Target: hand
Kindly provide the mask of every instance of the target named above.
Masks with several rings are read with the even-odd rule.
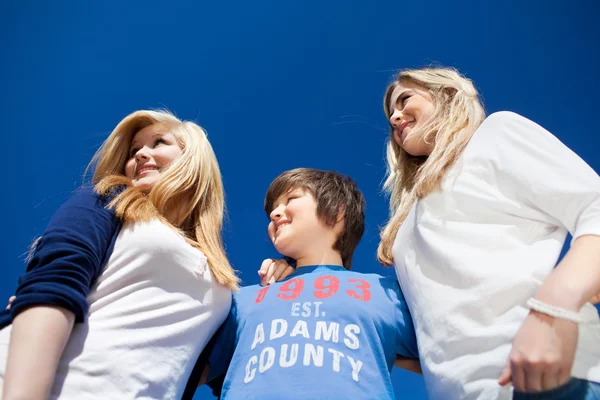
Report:
[[[263,286],[272,284],[285,278],[291,274],[296,270],[288,264],[284,259],[277,260],[269,258],[263,261],[259,270],[258,273],[261,278],[261,285]]]
[[[12,306],[12,304],[16,298],[16,296],[11,296],[8,301],[8,303],[6,307],[6,310],[10,310],[11,306]]]
[[[503,371],[498,381],[503,387],[512,380],[515,390],[522,392],[533,392],[550,390],[566,383],[571,378],[571,371],[576,349],[578,337],[578,324],[567,320],[555,318],[532,310],[526,319],[515,337],[511,351]]]
[[[589,302],[595,305],[600,303],[600,293],[597,293],[596,295],[591,298]]]

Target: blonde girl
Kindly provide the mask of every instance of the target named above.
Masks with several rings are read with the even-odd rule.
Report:
[[[31,398],[71,399],[180,398],[195,362],[206,343],[225,318],[230,308],[231,291],[237,288],[238,280],[226,257],[221,238],[224,198],[221,176],[215,155],[203,129],[194,123],[182,121],[168,112],[143,110],[127,115],[117,126],[92,159],[93,187],[83,187],[57,211],[32,252],[26,273],[20,280],[11,309],[0,315],[0,385],[4,400]]]
[[[445,67],[402,71],[384,94],[384,109],[390,124],[390,135],[387,149],[388,173],[385,186],[390,192],[390,219],[382,232],[378,255],[381,264],[394,266],[414,320],[425,382],[431,399],[487,399],[510,398],[513,385],[515,398],[600,399],[600,322],[595,308],[586,301],[600,291],[600,176],[549,132],[530,120],[511,112],[499,112],[486,117],[474,84],[454,70]],[[573,237],[570,250],[554,269],[568,231]]]

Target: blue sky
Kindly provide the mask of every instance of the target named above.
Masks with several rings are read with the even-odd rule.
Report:
[[[594,0],[505,2],[487,1],[319,1],[305,0],[234,2],[163,1],[99,2],[8,0],[0,3],[0,91],[0,117],[5,145],[3,159],[6,170],[2,207],[5,211],[1,259],[0,302],[14,291],[28,244],[42,232],[51,214],[81,184],[84,168],[98,146],[123,116],[136,109],[167,107],[183,118],[195,120],[208,131],[223,173],[229,214],[225,235],[228,254],[246,284],[256,283],[261,259],[276,255],[266,235],[267,220],[262,210],[263,196],[271,179],[284,170],[301,166],[339,170],[354,177],[367,198],[367,230],[353,261],[355,270],[393,275],[393,271],[379,266],[374,256],[378,240],[378,228],[387,218],[387,202],[381,193],[387,126],[380,101],[386,86],[398,69],[435,63],[455,67],[474,80],[483,95],[487,111],[511,110],[526,116],[552,132],[600,172],[598,116],[600,26],[596,23],[600,7]],[[393,375],[397,398],[426,399],[422,377],[396,370]],[[199,389],[196,399],[212,399],[207,390]]]

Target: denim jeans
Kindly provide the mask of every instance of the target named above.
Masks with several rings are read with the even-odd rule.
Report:
[[[527,393],[519,392],[515,391],[513,395],[513,400],[600,400],[600,383],[592,382],[575,378],[573,378],[565,384],[561,386],[551,390],[539,392]]]

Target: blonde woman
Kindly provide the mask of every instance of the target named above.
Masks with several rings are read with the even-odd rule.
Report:
[[[509,398],[513,385],[515,398],[600,399],[600,324],[597,311],[587,300],[600,291],[600,176],[550,133],[530,120],[510,112],[495,113],[486,118],[477,91],[471,82],[452,69],[427,68],[402,71],[385,92],[384,108],[391,127],[388,148],[388,173],[385,186],[391,194],[389,222],[383,231],[377,256],[382,264],[394,266],[412,314],[417,335],[422,368],[430,399],[486,399]],[[570,250],[554,269],[568,231],[573,237]]]
[[[221,176],[215,155],[204,131],[197,124],[182,121],[165,111],[137,111],[123,118],[89,163],[94,170],[93,188],[84,187],[58,210],[33,250],[26,274],[20,280],[12,308],[0,315],[0,387],[4,399],[114,399],[137,398],[180,399],[198,355],[229,312],[232,290],[237,288],[238,280],[226,257],[221,238],[224,198]]]

